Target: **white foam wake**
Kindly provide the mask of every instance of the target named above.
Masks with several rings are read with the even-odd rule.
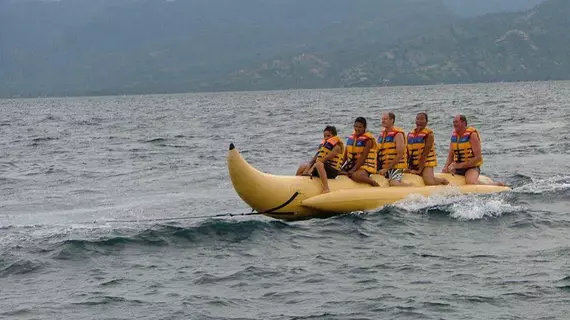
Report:
[[[517,193],[538,194],[557,192],[565,191],[570,189],[570,176],[555,176],[550,178],[544,179],[531,178],[532,182],[519,187],[513,189],[513,191]]]
[[[394,204],[395,207],[411,212],[418,213],[427,213],[431,210],[440,210],[449,213],[450,217],[460,220],[476,220],[488,217],[498,217],[504,214],[515,212],[522,210],[523,208],[509,204],[504,198],[504,195],[468,195],[459,193],[457,189],[447,188],[440,193],[427,197],[415,194],[410,196],[405,199]]]

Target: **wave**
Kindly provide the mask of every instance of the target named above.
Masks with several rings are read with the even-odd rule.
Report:
[[[20,317],[29,316],[32,310],[27,308],[17,308],[19,309],[4,311],[0,313],[0,318],[2,318],[2,316],[13,317]]]
[[[148,139],[141,142],[154,144],[157,146],[164,147],[183,148],[193,148],[195,147],[191,145],[171,144],[166,143],[171,139],[161,138],[154,138],[152,139]],[[185,137],[179,135],[175,137],[177,138],[180,137]]]
[[[512,176],[512,181],[513,179],[514,183],[523,185],[526,184],[530,183],[533,181],[531,176],[520,173],[514,173]]]
[[[196,148],[192,146],[182,145],[174,145],[164,144],[160,146],[168,147],[177,148],[181,148],[194,149]]]
[[[53,116],[54,115],[50,115],[46,117],[39,121],[40,122],[59,121],[63,120],[59,117]]]
[[[12,262],[5,262],[4,257],[0,261],[0,277],[6,277],[10,275],[31,273],[44,268],[44,263],[37,261],[28,260],[24,259],[19,259]]]
[[[152,139],[144,140],[145,143],[151,143],[164,142],[168,140],[164,138],[163,138],[154,138]]]
[[[33,146],[38,146],[45,142],[47,142],[55,140],[59,140],[59,138],[55,137],[36,137],[38,138],[34,138],[30,141],[33,141],[28,145]]]
[[[172,236],[181,237],[194,242],[205,239],[213,239],[217,241],[222,240],[234,242],[240,242],[249,239],[256,231],[270,231],[281,230],[294,227],[280,221],[266,221],[254,220],[240,221],[208,220],[195,227],[187,228],[168,226],[163,227],[170,231]]]
[[[90,120],[83,120],[75,121],[71,122],[72,125],[89,126],[98,126],[102,120],[103,119],[97,118],[93,118]]]
[[[52,166],[51,166],[47,168],[32,168],[33,171],[29,171],[22,174],[25,176],[32,176],[48,174],[54,174],[63,173],[67,175],[68,171],[61,169],[57,169]]]
[[[565,282],[569,284],[570,284],[570,276],[567,276],[559,280],[557,281],[559,282]]]
[[[570,276],[566,276],[566,277],[555,282],[557,283],[556,287],[561,290],[570,292]]]
[[[146,231],[130,236],[116,236],[100,238],[95,240],[77,239],[65,240],[57,244],[52,248],[44,251],[53,251],[52,258],[59,260],[82,260],[89,257],[93,254],[105,255],[109,255],[114,251],[119,249],[127,245],[158,246],[167,245],[166,241],[155,235],[153,230],[144,230]]]
[[[85,301],[79,302],[73,302],[72,304],[76,305],[95,306],[100,305],[119,304],[123,305],[128,304],[133,304],[137,305],[141,304],[145,304],[145,302],[141,300],[135,299],[127,299],[122,297],[110,296],[103,296],[101,297],[96,297],[90,298]]]
[[[80,260],[91,257],[92,254],[109,255],[116,251],[129,246],[158,246],[181,245],[204,243],[217,243],[222,242],[235,243],[249,240],[257,233],[273,234],[277,231],[287,228],[296,228],[280,221],[271,221],[267,222],[255,220],[243,221],[206,220],[198,225],[189,227],[182,227],[171,225],[158,225],[130,235],[118,235],[103,237],[96,239],[70,239],[62,241],[45,250],[44,252],[51,252],[54,259],[63,260]]]
[[[504,195],[469,195],[461,194],[451,189],[442,194],[426,197],[414,194],[403,200],[394,204],[393,207],[416,213],[427,214],[446,214],[453,218],[460,220],[478,220],[486,218],[492,218],[501,216],[505,214],[517,212],[524,209],[510,204],[505,200]]]
[[[282,275],[284,270],[281,268],[274,268],[258,266],[249,266],[240,270],[224,275],[218,275],[212,274],[205,272],[199,272],[200,276],[193,282],[196,284],[212,284],[229,282],[240,281],[250,281],[253,279],[265,279],[275,277]]]
[[[514,188],[512,191],[516,193],[531,194],[560,193],[565,191],[570,190],[570,176],[554,176],[554,177],[543,179],[530,178],[531,180],[530,182],[521,186]]]

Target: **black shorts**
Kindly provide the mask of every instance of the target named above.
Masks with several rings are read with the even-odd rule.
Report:
[[[354,161],[350,163],[343,168],[342,171],[347,173],[353,168],[356,163],[355,161]],[[361,166],[357,171],[361,170],[365,172],[367,175],[367,177],[370,177],[371,175],[371,173],[366,170]]]
[[[411,165],[410,163],[409,168],[409,170],[418,170],[419,168],[419,166],[417,165]],[[420,173],[419,171],[420,176],[423,172],[423,169]],[[426,168],[430,168],[428,167],[424,167],[424,169]],[[435,171],[435,167],[430,167],[433,168],[434,168]]]
[[[472,169],[476,169],[480,174],[480,167],[470,167],[472,168],[468,168],[456,169],[455,171],[455,175],[458,175],[465,176],[465,174],[468,170]]]
[[[338,175],[339,171],[334,168],[327,163],[324,163],[324,167],[328,179],[335,179]],[[312,176],[315,177],[320,177],[318,173],[318,170],[315,168],[312,173]]]
[[[410,164],[408,169],[411,170],[418,170],[419,168],[419,166],[418,165],[414,165]],[[420,175],[423,171],[423,169],[421,173],[420,171]]]

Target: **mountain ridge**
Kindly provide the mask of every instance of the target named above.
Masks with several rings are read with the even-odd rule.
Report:
[[[565,80],[570,78],[570,37],[563,31],[570,27],[567,16],[563,12],[570,12],[570,3],[562,0],[550,0],[532,9],[517,13],[490,14],[461,21],[438,27],[421,35],[402,40],[390,48],[372,52],[362,61],[354,61],[350,64],[337,68],[337,74],[329,74],[328,82],[340,87],[399,85],[422,85],[448,83],[463,83],[509,81]],[[264,66],[260,68],[234,73],[230,79],[219,83],[229,90],[249,90],[253,87],[270,87],[282,89],[300,87],[306,77],[311,77],[307,70],[323,68],[334,63],[314,53],[307,53],[303,55],[318,57],[319,65],[298,63],[299,56],[275,63],[270,67]]]
[[[357,4],[343,0],[196,0],[192,1],[136,0],[110,1],[62,0],[58,2],[16,1],[0,1],[0,97],[59,95],[96,95],[313,88],[536,80],[563,80],[569,77],[568,36],[563,32],[569,27],[564,12],[569,12],[568,3],[562,0],[549,0],[527,11],[515,13],[493,13],[463,19],[451,10],[446,0],[359,0]],[[503,8],[525,7],[542,0],[502,1]],[[474,3],[481,9],[494,11],[487,1],[458,0],[462,3]]]

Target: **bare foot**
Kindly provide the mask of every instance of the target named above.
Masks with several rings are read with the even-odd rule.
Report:
[[[446,179],[442,179],[442,184],[444,185],[448,185],[451,183]]]
[[[372,186],[377,187],[381,186],[377,183],[379,182],[374,181],[373,182]]]
[[[330,192],[330,189],[323,189],[322,194],[325,194]]]

